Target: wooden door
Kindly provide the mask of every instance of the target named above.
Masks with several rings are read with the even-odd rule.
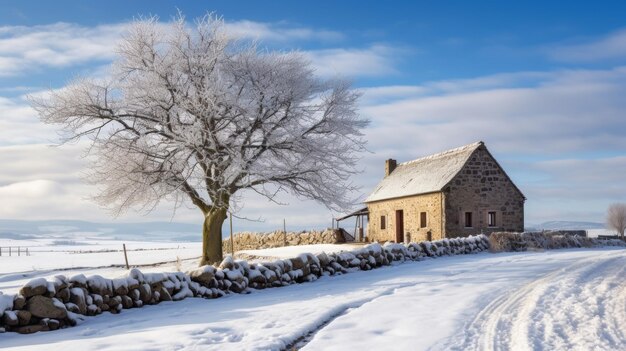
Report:
[[[400,243],[404,241],[404,231],[403,214],[403,210],[396,210],[395,223],[396,221],[396,243]]]

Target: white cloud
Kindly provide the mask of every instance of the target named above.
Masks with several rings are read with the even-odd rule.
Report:
[[[97,193],[97,187],[86,184],[82,178],[86,170],[87,162],[82,157],[88,145],[87,141],[76,144],[71,144],[58,147],[42,144],[0,146],[0,163],[1,167],[0,180],[0,218],[22,219],[26,220],[41,219],[77,219],[97,221],[107,221],[112,219],[104,209],[100,208],[89,199]],[[157,210],[152,218],[168,218],[172,217],[171,204],[167,204]],[[151,219],[144,216],[140,213],[131,213],[121,220],[147,221]],[[183,209],[179,218],[185,220],[191,217]]]
[[[395,101],[363,107],[362,112],[373,119],[372,127],[368,132],[371,141],[370,148],[376,150],[389,147],[390,141],[397,144],[399,150],[419,150],[420,154],[477,140],[484,140],[503,152],[531,155],[550,154],[588,150],[626,150],[626,139],[621,137],[622,130],[626,130],[626,121],[623,117],[626,101],[622,98],[626,92],[626,72],[620,68],[609,71],[566,71],[553,73],[529,86],[464,89],[459,93],[455,87],[449,87],[451,93],[421,96],[434,84],[426,84],[424,90],[417,89],[419,96],[399,99]],[[460,81],[456,85],[463,86],[466,82]],[[394,135],[393,141],[388,137]]]
[[[613,157],[602,157],[593,159],[577,158],[560,159],[537,162],[531,167],[547,175],[536,187],[536,191],[541,192],[544,197],[555,199],[585,200],[600,197],[614,201],[623,201],[626,197],[626,187],[624,183],[624,174],[626,174],[626,156],[617,156]]]
[[[426,95],[429,91],[427,87],[421,86],[399,85],[394,85],[392,86],[383,86],[363,88],[359,89],[363,95],[360,102],[364,105],[374,105],[411,97],[416,97]]]
[[[340,32],[302,27],[293,27],[285,23],[269,23],[257,22],[246,20],[226,22],[227,29],[236,36],[243,38],[256,39],[279,42],[310,40],[314,40],[334,42],[344,39],[344,35]]]
[[[0,76],[17,75],[29,71],[50,67],[64,67],[94,61],[107,61],[113,58],[115,44],[120,38],[126,27],[126,24],[99,25],[94,27],[89,27],[66,23],[56,23],[54,24],[28,27],[24,26],[10,26],[0,27]]]
[[[404,85],[371,87],[360,89],[364,94],[362,103],[365,105],[378,105],[385,102],[397,101],[402,99],[422,97],[447,95],[496,89],[497,88],[512,88],[519,87],[534,86],[549,79],[554,79],[563,74],[559,74],[552,72],[516,72],[514,73],[506,73],[496,74],[473,78],[463,79],[454,79],[426,82],[418,86],[408,85]]]
[[[0,146],[7,145],[37,143],[49,141],[55,139],[55,133],[53,128],[40,122],[36,113],[30,106],[28,106],[23,98],[8,99],[0,96]]]
[[[609,204],[615,202],[623,202],[626,197],[626,189],[623,176],[626,172],[626,156],[603,157],[593,158],[586,157],[558,159],[537,162],[527,164],[527,171],[540,176],[541,177],[526,184],[526,196],[530,199],[527,208],[527,216],[535,223],[557,219],[603,222]]]
[[[100,218],[105,214],[93,204],[84,199],[92,190],[80,181],[80,175],[85,164],[80,157],[84,145],[70,145],[62,148],[52,147],[42,144],[0,146],[0,163],[2,170],[0,177],[0,218],[31,219],[69,218],[81,219],[85,218],[94,219]]]
[[[28,198],[31,200],[43,197],[57,195],[61,189],[58,183],[52,181],[39,179],[34,181],[19,182],[0,187],[0,197],[5,198],[14,196],[18,196]]]
[[[389,46],[376,45],[363,49],[327,49],[303,52],[312,62],[317,74],[324,76],[372,76],[372,77],[397,74],[394,64],[397,58],[398,50]]]
[[[45,180],[63,183],[75,183],[79,181],[80,175],[85,166],[85,163],[81,156],[87,145],[86,143],[82,143],[56,147],[45,144],[17,145],[7,146],[0,146],[0,164],[3,165],[0,175],[0,186],[23,182],[28,182],[40,180]]]
[[[585,42],[572,44],[558,45],[547,50],[550,57],[558,61],[569,62],[589,62],[616,59],[621,59],[626,58],[626,29],[622,29],[597,39]]]
[[[115,56],[115,47],[130,23],[107,24],[91,27],[68,23],[56,23],[48,25],[28,26],[8,26],[0,27],[0,76],[13,76],[50,67],[67,67],[80,64],[98,62],[110,62]],[[266,23],[243,20],[242,21],[226,22],[227,29],[237,36],[247,39],[258,39],[266,41],[286,42],[308,40],[335,42],[342,39],[343,35],[338,32],[291,26],[285,23]]]
[[[46,180],[11,184],[0,188],[0,196],[3,200],[0,204],[0,218],[10,219],[33,220],[62,219],[69,219],[99,221],[107,221],[111,219],[104,211],[82,197],[84,191],[75,185],[63,184]]]

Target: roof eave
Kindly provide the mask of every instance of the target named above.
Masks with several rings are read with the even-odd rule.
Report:
[[[364,203],[368,204],[378,202],[392,200],[410,197],[423,195],[427,195],[437,193],[444,191],[441,189],[437,190],[435,190],[427,192],[423,192],[419,193],[411,194],[396,196],[373,200],[365,200]]]

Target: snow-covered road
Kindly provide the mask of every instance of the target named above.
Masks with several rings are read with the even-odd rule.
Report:
[[[626,256],[620,254],[589,258],[552,272],[538,279],[494,300],[481,311],[464,330],[463,338],[449,343],[445,349],[466,350],[470,349],[491,350],[535,350],[539,349],[556,350],[622,350],[626,348],[626,336],[624,332],[626,317]]]
[[[626,339],[619,327],[626,324],[626,251],[618,249],[597,249],[593,250],[560,250],[540,252],[489,254],[446,257],[333,277],[324,277],[316,282],[254,292],[248,295],[236,295],[214,300],[192,299],[125,311],[120,315],[103,315],[89,318],[79,327],[34,335],[0,334],[0,348],[30,349],[133,350],[139,349],[178,350],[279,350],[294,346],[309,350],[377,349],[383,350],[504,349],[535,349],[558,350],[587,349],[610,350],[619,349],[626,343]]]

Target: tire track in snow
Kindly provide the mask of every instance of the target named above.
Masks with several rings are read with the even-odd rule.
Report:
[[[617,254],[612,253],[579,262],[571,266],[559,269],[496,299],[487,305],[465,328],[462,339],[450,342],[446,348],[456,350],[525,350],[548,349],[620,349],[626,342],[622,328],[626,320],[626,256],[621,252]]]
[[[373,302],[382,297],[392,295],[396,293],[400,289],[417,285],[422,282],[415,282],[413,283],[398,284],[382,291],[378,294],[370,298],[357,300],[340,307],[340,308],[318,324],[315,327],[286,346],[281,350],[298,350],[304,347],[313,339],[316,334],[338,318],[347,314],[359,308],[368,303]]]
[[[491,267],[498,266],[504,263],[516,262],[524,259],[524,257],[519,257],[513,256],[504,261],[497,261],[479,265],[470,269],[458,269],[452,272],[446,273],[446,278],[438,280],[419,281],[394,285],[394,286],[384,290],[375,296],[366,299],[362,299],[346,304],[318,324],[312,329],[302,335],[281,350],[298,350],[304,347],[314,339],[315,335],[337,319],[348,314],[365,305],[376,301],[381,298],[395,294],[401,289],[413,287],[424,284],[439,283],[452,280],[456,276],[475,271],[481,271]],[[417,262],[405,262],[408,263],[419,263]]]

